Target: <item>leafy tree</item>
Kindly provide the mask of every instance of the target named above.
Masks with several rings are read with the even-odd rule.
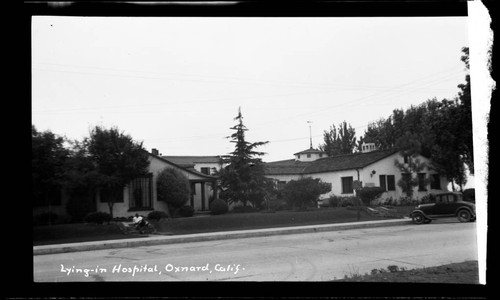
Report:
[[[460,126],[460,137],[463,141],[462,147],[463,155],[463,159],[469,168],[470,173],[474,174],[473,144],[472,120],[471,97],[471,93],[470,76],[469,72],[470,68],[469,63],[469,47],[463,47],[462,49],[463,55],[461,59],[464,63],[468,73],[465,78],[466,82],[457,86],[460,90],[458,94],[458,100],[460,104],[460,114],[458,122]]]
[[[106,192],[106,198],[111,216],[113,216],[113,206],[118,200],[125,186],[133,179],[146,175],[148,171],[149,162],[147,153],[142,146],[142,143],[135,142],[132,137],[121,132],[116,128],[107,129],[97,126],[91,130],[90,135],[84,142],[87,153],[87,157],[95,168],[91,174],[94,181],[98,183],[98,187]]]
[[[329,156],[333,156],[345,154],[351,154],[355,150],[356,144],[355,130],[349,123],[349,127],[346,121],[339,124],[338,132],[334,124],[331,126],[329,131],[324,131],[324,144],[319,146],[320,150],[325,151]]]
[[[51,205],[60,200],[61,187],[64,181],[65,165],[70,153],[64,146],[65,139],[49,131],[41,132],[37,131],[34,125],[32,125],[32,200],[34,206],[43,205]]]
[[[282,191],[282,195],[290,205],[294,208],[304,208],[308,206],[315,206],[318,200],[320,195],[327,193],[331,191],[331,185],[327,183],[323,182],[317,178],[305,177],[297,180],[292,180],[287,183],[284,187]]]
[[[245,132],[249,130],[243,125],[243,117],[241,113],[241,109],[239,109],[238,114],[234,119],[238,123],[230,129],[235,131],[230,137],[232,143],[235,143],[235,150],[228,155],[223,157],[223,163],[229,164],[218,172],[221,190],[219,197],[229,202],[237,201],[241,201],[244,207],[250,202],[255,206],[260,206],[264,199],[266,193],[265,186],[266,179],[264,175],[264,165],[262,161],[259,157],[265,154],[254,149],[269,142],[260,142],[250,143],[245,140]]]
[[[69,197],[66,207],[67,213],[72,217],[72,221],[77,222],[83,221],[85,216],[89,213],[96,211],[95,195],[98,189],[99,183],[99,179],[96,166],[90,159],[86,143],[77,141],[69,141],[70,145],[70,155],[65,164],[64,181],[64,185]]]
[[[395,140],[394,127],[392,123],[392,115],[387,119],[382,118],[377,121],[373,122],[369,124],[364,136],[360,137],[358,145],[358,151],[361,151],[361,147],[363,143],[374,143],[377,148],[382,150],[387,149],[393,148],[395,145]]]
[[[403,175],[401,179],[396,183],[401,187],[403,191],[409,198],[413,198],[414,189],[418,184],[418,179],[416,174],[421,171],[427,166],[425,162],[421,162],[419,158],[416,158],[416,153],[411,155],[407,155],[408,152],[401,152],[405,156],[406,154],[407,163],[401,163],[397,158],[395,161],[395,165],[399,168]]]
[[[458,85],[460,90],[456,98],[452,100],[444,99],[440,101],[436,99],[429,100],[417,106],[412,106],[405,110],[396,108],[388,119],[381,119],[370,124],[363,137],[360,138],[359,148],[362,141],[375,143],[378,148],[383,149],[397,147],[407,155],[418,153],[431,159],[433,163],[431,167],[446,177],[452,184],[456,183],[462,188],[466,181],[465,165],[469,166],[469,170],[473,175],[474,171],[472,131],[472,122],[470,88],[470,77],[467,73],[465,83]],[[469,61],[468,48],[463,47],[461,60],[465,63],[465,69],[469,70]]]
[[[189,199],[190,193],[190,188],[189,179],[183,174],[179,171],[175,169],[170,168],[166,168],[158,175],[157,182],[157,196],[159,201],[163,201],[167,203],[169,208],[169,212],[172,217],[175,213],[175,211],[179,209],[185,205]]]

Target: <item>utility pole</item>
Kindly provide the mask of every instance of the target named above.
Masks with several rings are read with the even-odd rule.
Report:
[[[312,123],[311,121],[307,121],[307,122],[309,125],[310,137],[310,149],[313,149],[312,142],[312,137],[311,126],[310,124]]]

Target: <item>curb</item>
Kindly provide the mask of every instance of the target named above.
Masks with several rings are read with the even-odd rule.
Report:
[[[74,243],[54,245],[33,246],[33,255],[39,255],[65,253],[71,252],[86,251],[121,248],[183,243],[207,241],[266,236],[306,233],[322,232],[329,231],[381,227],[411,224],[411,220],[405,217],[404,219],[358,222],[303,226],[249,230],[193,234],[173,236],[155,236],[149,237],[114,240]]]

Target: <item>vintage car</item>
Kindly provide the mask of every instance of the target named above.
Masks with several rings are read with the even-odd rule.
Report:
[[[457,217],[460,222],[472,222],[476,220],[475,205],[474,203],[463,201],[462,193],[456,192],[445,192],[441,193],[430,193],[430,202],[418,205],[410,214],[410,216],[415,224],[426,224],[439,218]]]

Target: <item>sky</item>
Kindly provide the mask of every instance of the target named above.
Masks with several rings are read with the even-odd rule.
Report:
[[[227,137],[233,133],[234,119],[241,107],[248,142],[270,142],[256,150],[268,153],[261,158],[266,162],[293,158],[294,153],[308,149],[311,137],[315,149],[323,142],[323,131],[344,121],[354,127],[358,138],[363,135],[369,123],[390,116],[394,109],[418,105],[429,99],[453,99],[458,93],[457,85],[465,82],[466,69],[461,59],[461,49],[468,46],[467,17],[372,17],[362,18],[340,17],[261,18],[257,17],[176,17],[86,17],[32,16],[32,124],[40,131],[48,130],[71,139],[83,140],[94,126],[116,127],[150,150],[155,147],[164,155],[226,155],[235,149]]]

